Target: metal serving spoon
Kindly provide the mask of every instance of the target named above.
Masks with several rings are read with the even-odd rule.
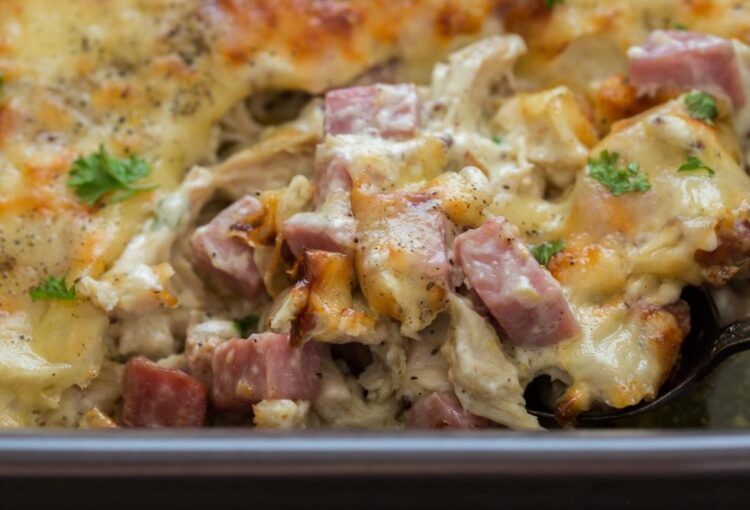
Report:
[[[651,401],[620,409],[611,408],[583,413],[577,417],[576,421],[583,424],[609,421],[637,416],[653,411],[677,399],[685,394],[716,367],[733,354],[750,349],[750,318],[737,321],[724,327],[720,326],[719,318],[713,298],[705,288],[690,287],[685,289],[682,297],[688,302],[691,312],[691,330],[681,346],[681,356],[678,364],[662,387],[658,396]],[[554,419],[554,414],[537,398],[532,397],[527,399],[527,407],[531,414],[543,419]]]

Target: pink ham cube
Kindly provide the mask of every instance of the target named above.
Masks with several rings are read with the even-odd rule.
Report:
[[[130,427],[160,428],[165,427],[201,427],[205,421],[207,405],[207,394],[205,386],[195,378],[180,371],[163,368],[142,356],[130,360],[126,365],[124,379],[124,403],[122,417],[124,424]]]
[[[495,217],[488,220],[480,227],[462,234],[455,239],[455,252],[457,261],[464,271],[468,284],[478,295],[491,314],[503,328],[510,342],[520,346],[537,347],[552,345],[577,335],[580,328],[563,294],[559,283],[535,259],[520,237],[516,228],[502,217]]]
[[[326,94],[325,111],[325,132],[330,135],[363,134],[391,139],[406,138],[413,136],[419,128],[419,98],[416,86],[412,84],[386,85],[376,85],[335,90]]]
[[[212,365],[213,378],[212,399],[215,408],[226,410],[238,410],[249,409],[251,404],[267,399],[311,400],[316,396],[320,385],[320,370],[321,360],[318,343],[309,342],[298,348],[290,346],[289,334],[266,333],[252,335],[247,339],[233,339],[218,346],[215,350]]]
[[[261,275],[253,259],[253,249],[241,240],[230,236],[232,225],[262,211],[262,206],[256,198],[250,195],[246,195],[221,212],[208,224],[197,229],[191,240],[196,265],[202,273],[213,278],[216,284],[225,286],[249,300],[255,300],[261,295],[264,289]]]
[[[655,30],[643,45],[632,49],[629,53],[629,64],[630,82],[643,94],[653,93],[663,87],[673,87],[684,90],[699,89],[722,94],[731,100],[735,108],[741,108],[746,103],[746,93],[743,85],[741,72],[733,43],[726,39],[711,35],[685,31]]]
[[[407,428],[436,428],[464,429],[485,428],[490,426],[490,422],[483,418],[472,414],[465,411],[456,397],[452,393],[440,392],[421,398],[415,402],[407,418],[406,424]]]

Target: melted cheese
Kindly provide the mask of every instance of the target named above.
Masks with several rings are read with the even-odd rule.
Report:
[[[616,197],[600,183],[589,176],[580,175],[570,198],[572,205],[565,227],[567,234],[565,254],[554,261],[551,270],[565,288],[583,331],[582,337],[548,349],[533,351],[516,350],[516,354],[531,376],[547,372],[571,384],[560,405],[562,414],[588,408],[595,401],[621,408],[653,397],[674,363],[682,334],[674,317],[658,308],[677,301],[683,284],[699,285],[705,280],[704,269],[694,258],[698,250],[712,251],[718,246],[717,227],[724,221],[734,222],[750,192],[750,180],[736,161],[732,148],[723,144],[720,127],[713,128],[686,115],[681,98],[615,126],[612,133],[592,150],[591,157],[596,159],[603,150],[620,153],[620,165],[636,160],[652,186],[648,192],[629,193]],[[677,172],[678,167],[693,153],[716,171],[713,178],[705,172]]]
[[[497,28],[490,1],[423,0],[390,2],[385,7],[368,2],[161,0],[119,0],[113,4],[87,1],[11,0],[0,3],[0,66],[6,79],[0,102],[0,268],[0,310],[5,320],[24,325],[24,341],[18,345],[8,337],[16,328],[4,328],[0,383],[4,406],[0,414],[7,423],[31,424],[34,410],[53,406],[61,391],[74,384],[85,385],[97,374],[103,353],[103,335],[107,316],[82,299],[71,304],[52,301],[32,303],[27,291],[49,275],[69,274],[69,278],[95,277],[107,270],[153,210],[160,194],[175,187],[188,167],[210,156],[213,125],[239,100],[254,91],[270,88],[293,88],[315,92],[346,83],[380,62],[399,57],[410,71],[417,74],[458,42]],[[158,192],[142,194],[123,203],[95,209],[82,205],[66,186],[66,175],[75,156],[95,151],[101,143],[114,153],[135,152],[151,163],[154,169],[149,181],[159,185]]]
[[[592,150],[592,157],[598,157],[603,150],[619,153],[622,165],[632,161],[638,162],[653,188],[646,193],[630,193],[617,198],[591,177],[579,179],[573,195],[574,203],[568,225],[571,232],[586,232],[592,240],[619,237],[620,243],[627,246],[629,270],[632,274],[649,274],[696,284],[701,283],[701,266],[693,259],[696,250],[713,251],[717,246],[716,228],[721,221],[735,216],[750,192],[750,183],[731,146],[727,147],[719,135],[721,131],[689,117],[684,110],[683,102],[679,99],[615,126],[612,134]],[[706,171],[677,172],[690,155],[697,157],[717,172],[714,177],[709,176]]]
[[[577,171],[585,165],[589,150],[598,140],[594,128],[578,104],[572,92],[567,87],[558,87],[550,90],[534,93],[517,95],[501,108],[496,115],[495,122],[504,131],[526,143],[526,156],[528,160],[542,168],[550,181],[559,188],[565,188],[573,182]]]
[[[384,316],[367,339],[374,362],[357,378],[325,355],[322,393],[311,404],[281,400],[256,405],[258,426],[399,426],[400,399],[453,388],[467,410],[522,429],[537,426],[523,410],[523,385],[544,372],[570,385],[557,410],[571,415],[597,402],[620,407],[653,397],[674,361],[683,334],[675,316],[663,308],[677,300],[682,285],[703,283],[706,269],[694,259],[696,251],[712,252],[720,244],[717,228],[738,218],[750,190],[736,136],[724,121],[713,128],[688,117],[679,98],[618,123],[611,123],[647,109],[616,74],[624,72],[626,48],[643,41],[652,29],[682,25],[750,43],[750,7],[731,0],[677,2],[670,0],[568,0],[552,10],[513,0],[350,0],[119,0],[105,3],[88,0],[6,0],[0,3],[0,68],[5,78],[0,99],[0,426],[75,422],[87,411],[84,423],[104,423],[118,392],[119,365],[102,364],[112,330],[120,332],[118,353],[173,354],[176,341],[174,329],[192,309],[235,318],[248,304],[213,299],[193,273],[185,240],[202,207],[217,189],[229,197],[292,184],[262,196],[266,212],[254,258],[274,299],[261,324],[288,331],[307,303],[288,290],[280,223],[309,204],[315,145],[321,141],[321,109],[315,100],[296,122],[263,131],[252,125],[251,145],[210,170],[192,165],[215,161],[217,122],[250,93],[272,89],[294,89],[317,93],[393,70],[393,79],[425,82],[432,70],[432,87],[421,89],[424,127],[416,138],[398,142],[351,135],[326,140],[324,150],[347,161],[355,182],[354,204],[363,238],[378,249],[357,258],[358,281],[371,309],[402,322],[401,329]],[[456,227],[476,227],[488,216],[501,214],[517,225],[530,244],[564,237],[567,249],[550,264],[583,328],[581,336],[553,347],[538,349],[505,348],[488,322],[448,289],[425,285],[399,256],[402,248],[422,243],[427,235],[418,224],[398,225],[375,193],[424,192]],[[65,184],[72,161],[104,144],[113,154],[137,153],[152,164],[156,190],[107,207],[85,207]],[[605,150],[620,153],[622,162],[637,161],[652,185],[651,191],[615,197],[583,172],[586,160]],[[65,274],[78,285],[79,300],[31,302],[28,291],[48,276]],[[524,36],[486,37],[432,68],[448,51],[501,30],[495,12],[504,12],[508,27]],[[698,155],[717,175],[676,172],[688,155]],[[339,308],[369,313],[360,295],[345,293]],[[453,327],[448,341],[443,318],[429,331],[423,331],[447,306]],[[748,109],[734,119],[736,130],[746,132]],[[163,362],[181,367],[185,359],[179,354]],[[107,333],[108,313],[122,322]],[[324,285],[319,295],[349,289]],[[556,186],[557,199],[549,200],[549,182]],[[742,60],[750,54],[736,42]],[[171,316],[163,308],[179,305]]]

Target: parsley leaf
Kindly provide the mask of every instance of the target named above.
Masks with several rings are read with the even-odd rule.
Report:
[[[131,185],[136,181],[149,175],[151,171],[150,165],[140,157],[132,155],[127,159],[120,159],[112,157],[101,145],[99,151],[86,157],[80,157],[75,160],[71,168],[68,180],[68,186],[74,189],[81,201],[89,205],[94,205],[107,194],[107,204],[125,200],[137,193],[154,189],[156,186],[137,187]]]
[[[616,166],[620,155],[616,152],[610,153],[605,150],[600,153],[599,160],[588,159],[588,165],[589,169],[588,174],[610,190],[613,196],[618,196],[630,192],[644,192],[649,190],[651,186],[645,174],[639,173],[640,167],[639,163],[634,161],[630,162],[625,169],[617,169]]]
[[[546,266],[552,257],[566,248],[562,240],[553,240],[555,241],[550,241],[531,247],[530,250],[532,254],[541,266]]]
[[[565,0],[545,0],[545,4],[548,9],[552,9],[555,5],[556,4],[563,4]]]
[[[698,158],[694,156],[689,156],[686,162],[678,168],[678,172],[684,172],[693,171],[706,170],[709,176],[713,177],[715,175],[715,171],[704,163]]]
[[[30,290],[30,294],[33,301],[48,299],[73,300],[76,298],[76,292],[74,286],[67,287],[65,281],[67,275],[58,278],[53,276],[48,277],[42,284]]]
[[[686,31],[688,30],[688,26],[683,23],[678,22],[674,23],[673,27],[675,30]]]
[[[495,144],[500,145],[503,143],[503,138],[500,136],[496,135],[491,137],[492,140]]]
[[[3,71],[1,69],[0,72],[0,89],[4,86],[5,82],[5,76]]]
[[[246,338],[253,333],[257,332],[257,329],[260,317],[254,314],[251,314],[243,318],[239,319],[233,321],[236,328],[239,334],[244,338]]]
[[[708,124],[713,124],[719,113],[715,99],[709,94],[702,92],[691,92],[685,96],[684,100],[689,115],[694,118],[705,122]]]

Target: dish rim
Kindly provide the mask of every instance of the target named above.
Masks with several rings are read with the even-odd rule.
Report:
[[[466,475],[532,477],[554,476],[573,477],[695,475],[750,474],[750,432],[726,431],[566,431],[531,433],[504,431],[369,432],[365,431],[268,431],[229,429],[206,430],[48,431],[4,431],[0,433],[0,476],[64,477],[75,476],[104,477],[134,476],[157,477],[198,477],[247,476],[257,477],[400,476],[449,476]]]

